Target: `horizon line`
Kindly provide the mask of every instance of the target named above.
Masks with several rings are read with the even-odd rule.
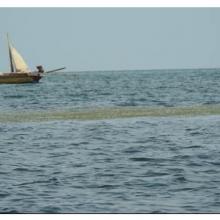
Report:
[[[121,70],[121,72],[130,71],[150,71],[155,70],[153,71],[160,70],[194,70],[198,69],[203,70],[209,70],[220,69],[220,67],[190,67],[192,68],[188,67],[183,67],[185,68],[158,68],[142,69],[143,68],[139,69],[105,69],[89,70],[76,70],[64,71],[67,72],[80,72],[78,73],[83,72],[109,72],[113,71],[117,72],[116,71],[120,72]]]

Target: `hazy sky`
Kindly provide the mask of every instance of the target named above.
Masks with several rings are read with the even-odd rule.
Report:
[[[220,9],[216,8],[124,8],[29,8],[25,9],[17,8],[0,8],[0,71],[8,69],[8,54],[5,34],[9,31],[11,39],[15,46],[32,68],[38,64],[42,64],[48,69],[62,66],[66,66],[68,70],[105,70],[128,69],[176,68],[220,67]]]

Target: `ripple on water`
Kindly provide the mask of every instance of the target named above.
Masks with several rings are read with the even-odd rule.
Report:
[[[5,95],[0,96],[0,169],[0,212],[5,213],[53,213],[78,212],[82,213],[117,212],[133,213],[138,212],[153,213],[218,212],[220,185],[219,177],[220,109],[219,105],[220,101],[219,70],[170,70],[162,71],[104,72],[84,73],[76,74],[72,73],[49,75],[36,85],[21,85],[13,87],[6,85],[1,86],[1,92]]]

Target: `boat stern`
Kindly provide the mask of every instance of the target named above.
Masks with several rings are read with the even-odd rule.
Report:
[[[31,77],[33,81],[33,83],[38,83],[39,81],[42,77],[39,73],[38,75],[31,75]]]

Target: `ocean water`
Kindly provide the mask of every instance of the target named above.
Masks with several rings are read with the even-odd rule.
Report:
[[[220,76],[220,69],[200,69],[184,70],[110,71],[57,73],[45,76],[39,84],[7,85],[0,85],[0,213],[6,213],[186,213],[220,213]]]

